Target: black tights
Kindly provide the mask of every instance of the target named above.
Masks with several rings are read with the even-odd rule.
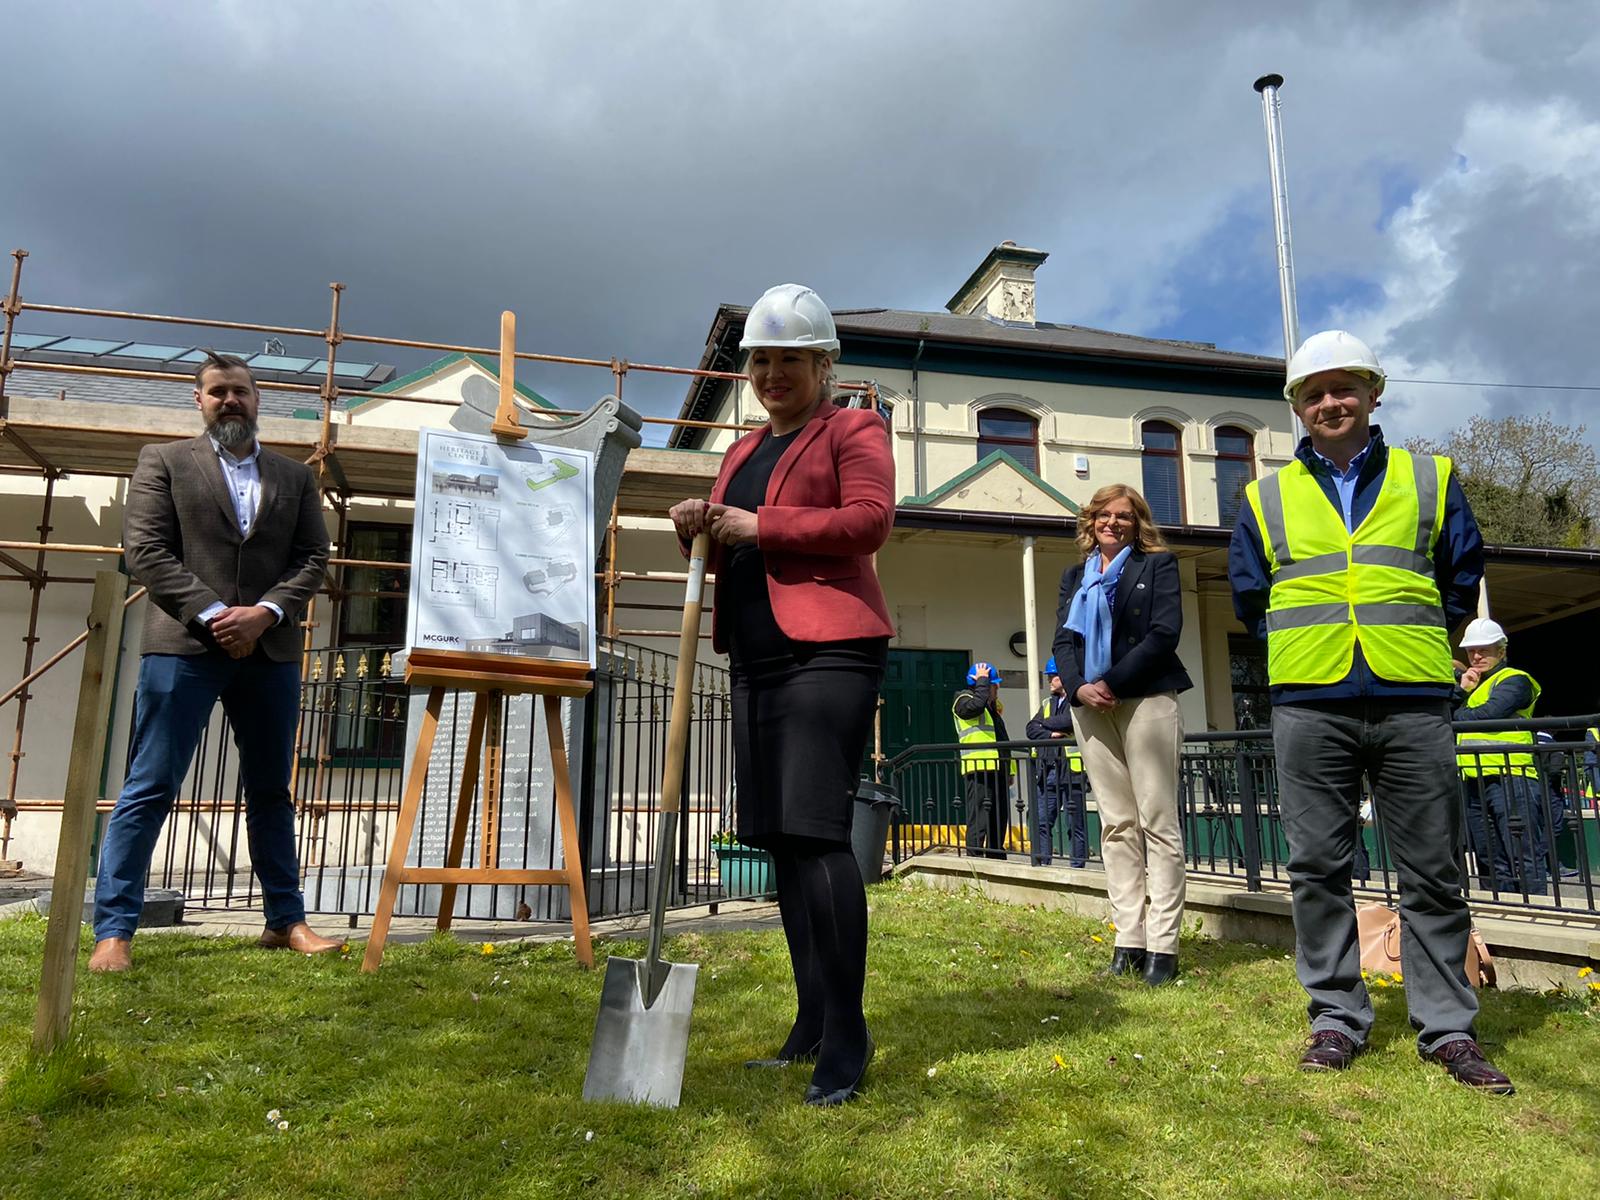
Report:
[[[773,858],[780,911],[791,958],[798,1000],[796,1021],[778,1056],[786,1059],[817,1053],[813,1082],[827,1092],[855,1081],[867,1056],[868,1034],[863,1009],[867,943],[867,908],[863,882],[854,856],[847,843],[784,835],[764,839]]]

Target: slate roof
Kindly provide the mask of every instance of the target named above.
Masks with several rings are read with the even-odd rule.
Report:
[[[17,366],[7,379],[7,394],[48,400],[64,392],[69,400],[93,403],[193,408],[193,384],[187,381],[30,369],[29,362],[190,374],[199,360],[198,348],[104,339],[17,333],[12,341],[12,356]],[[246,351],[236,355],[245,360],[259,383],[288,382],[320,386],[326,374],[326,360],[308,356]],[[262,416],[319,418],[321,414],[321,398],[313,392],[291,392],[262,387],[260,412]],[[394,368],[380,363],[336,363],[335,382],[342,392],[364,392],[393,378]],[[344,403],[335,401],[335,412],[343,411]]]
[[[1069,324],[1008,322],[981,315],[874,308],[834,311],[834,319],[842,344],[841,360],[847,365],[851,362],[852,340],[872,339],[914,343],[920,340],[943,345],[1025,354],[1057,355],[1082,362],[1144,364],[1171,370],[1192,369],[1198,376],[1226,372],[1234,376],[1258,377],[1262,386],[1275,390],[1281,383],[1284,359],[1219,349],[1211,343],[1145,337]],[[737,344],[749,306],[724,304],[718,307],[700,364],[703,369],[739,370]],[[705,420],[721,389],[701,377],[691,383],[679,416],[688,419]],[[669,440],[669,445],[697,445],[701,431],[677,429]]]
[[[194,389],[191,383],[112,376],[60,373],[30,369],[20,365],[7,379],[7,394],[47,400],[64,391],[68,400],[119,405],[153,405],[167,407],[194,408]],[[260,411],[261,416],[292,417],[299,410],[314,410],[320,419],[321,399],[313,394],[262,389]],[[335,412],[342,411],[342,406],[336,403]]]

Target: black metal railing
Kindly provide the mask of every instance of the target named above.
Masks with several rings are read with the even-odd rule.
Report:
[[[1600,745],[1585,734],[1600,718],[1581,717],[1457,724],[1454,729],[1466,739],[1458,755],[1462,876],[1473,899],[1552,910],[1600,913],[1596,879],[1600,871]],[[1278,810],[1278,782],[1270,732],[1186,734],[1181,755],[1177,800],[1190,874],[1241,880],[1249,890],[1261,890],[1266,880],[1287,884],[1289,851]],[[902,804],[891,831],[891,851],[896,862],[935,848],[993,855],[993,850],[969,850],[958,742],[911,746],[886,763],[882,776]],[[1008,857],[1032,857],[1038,795],[1036,743],[1010,741],[994,746],[1001,765],[991,774],[1004,780],[1009,821],[1004,853]],[[1356,839],[1354,888],[1392,902],[1398,892],[1398,869],[1367,784],[1352,801],[1352,832]],[[1519,747],[1486,743],[1507,730],[1550,739]],[[1098,843],[1099,817],[1091,786],[1088,795],[1090,855]],[[1053,858],[1063,854],[1064,816],[1054,826]],[[1504,757],[1516,752],[1530,761]]]
[[[354,917],[373,912],[388,856],[420,697],[392,675],[394,646],[354,646],[311,654],[303,676],[294,781],[298,847],[308,910]],[[592,695],[584,701],[562,703],[568,748],[592,915],[643,911],[656,852],[657,815],[676,656],[624,642],[603,641]],[[696,664],[673,902],[687,905],[771,894],[765,856],[730,844],[732,773],[730,681],[725,669]],[[227,721],[220,710],[214,713],[155,853],[149,883],[182,891],[191,907],[253,906],[257,893],[249,865],[244,798]],[[498,823],[482,821],[482,795],[476,796],[464,862],[485,865],[547,867],[558,864],[560,840],[549,799],[548,747],[535,697],[512,696],[501,701],[505,744]],[[467,738],[469,699],[454,692],[447,697],[407,861],[437,865]],[[568,914],[566,889],[475,886],[458,889],[458,917],[558,919]],[[427,914],[437,910],[437,888],[409,885],[401,890],[399,913]]]

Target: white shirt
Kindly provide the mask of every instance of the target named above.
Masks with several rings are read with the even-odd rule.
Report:
[[[260,445],[255,443],[249,455],[244,458],[237,458],[212,438],[211,443],[217,455],[242,534],[249,534],[259,507],[261,489],[259,467]],[[228,606],[217,602],[201,612],[197,618],[206,625]],[[281,623],[283,616],[281,608],[270,602],[263,601],[260,605],[272,611]]]

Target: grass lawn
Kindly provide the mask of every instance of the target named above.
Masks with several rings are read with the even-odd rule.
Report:
[[[377,977],[360,975],[357,955],[321,961],[256,950],[244,942],[170,936],[140,938],[133,975],[80,978],[75,1046],[41,1066],[26,1057],[45,924],[33,918],[0,923],[0,1195],[12,1200],[117,1197],[998,1196],[1045,1197],[1582,1197],[1600,1187],[1600,1013],[1581,982],[1558,994],[1487,993],[1479,1031],[1489,1053],[1518,1083],[1515,1098],[1478,1096],[1417,1059],[1399,986],[1378,989],[1374,1048],[1343,1076],[1301,1075],[1292,1066],[1303,1036],[1304,999],[1281,951],[1186,939],[1184,985],[1159,991],[1094,976],[1109,954],[1110,933],[1089,920],[888,883],[874,890],[868,1014],[880,1048],[863,1099],[836,1111],[801,1106],[806,1071],[745,1072],[742,1059],[774,1050],[793,1012],[781,933],[734,933],[670,939],[667,957],[702,966],[681,1109],[674,1112],[582,1103],[580,1095],[603,970],[577,970],[569,945],[492,947],[445,939],[391,948]],[[643,955],[636,943],[601,943],[600,952]]]

